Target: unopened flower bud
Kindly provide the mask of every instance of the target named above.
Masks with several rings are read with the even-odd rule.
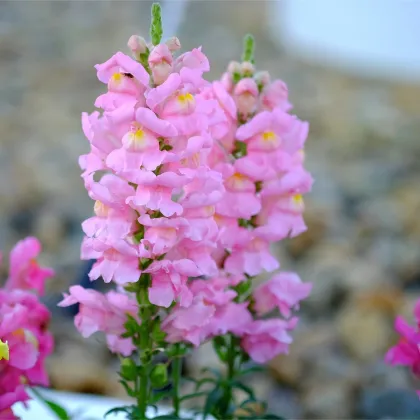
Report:
[[[251,78],[244,78],[238,82],[234,90],[234,97],[237,108],[239,113],[246,116],[253,112],[257,103],[259,94],[258,87],[255,81]]]
[[[129,39],[127,44],[129,48],[132,52],[133,57],[137,59],[139,59],[141,54],[142,54],[146,53],[148,49],[147,44],[144,38],[140,36],[136,35],[132,35]]]
[[[263,87],[269,84],[270,82],[270,77],[269,72],[265,71],[260,71],[255,74],[254,78],[258,85],[262,85]]]
[[[174,36],[174,37],[169,38],[166,42],[166,44],[171,52],[174,52],[180,49],[182,47],[178,38]]]
[[[226,72],[222,75],[222,76],[220,80],[223,86],[227,92],[231,93],[233,88],[232,76],[230,73]]]
[[[241,73],[241,65],[240,63],[235,61],[231,61],[228,66],[228,72],[232,74],[237,73]]]
[[[241,72],[244,77],[251,77],[255,72],[255,68],[254,66],[251,62],[247,61],[246,61],[241,64]]]
[[[169,48],[166,44],[160,44],[155,46],[151,52],[148,59],[148,63],[152,72],[153,80],[155,85],[159,85],[163,83],[167,79],[173,68],[173,59],[172,54]]]

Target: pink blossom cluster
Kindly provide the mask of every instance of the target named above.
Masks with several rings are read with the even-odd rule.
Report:
[[[147,296],[152,304],[168,309],[175,300],[183,308],[192,305],[193,295],[187,280],[193,277],[216,275],[218,268],[211,254],[217,248],[218,228],[213,218],[216,203],[221,199],[224,191],[222,175],[206,163],[213,145],[210,129],[225,119],[217,100],[208,98],[202,93],[202,89],[210,84],[201,77],[209,68],[209,62],[199,48],[174,58],[173,54],[180,46],[175,38],[168,42],[149,47],[148,61],[144,65],[119,51],[105,63],[96,66],[98,79],[107,85],[108,90],[96,100],[95,105],[101,110],[82,116],[83,130],[90,144],[90,153],[81,157],[82,176],[89,195],[95,202],[94,215],[81,225],[85,234],[81,253],[82,259],[96,259],[89,276],[92,281],[102,277],[105,282],[115,282],[118,290],[105,296],[77,287],[72,288],[61,304],[63,306],[80,303],[80,311],[76,318],[76,326],[85,337],[98,330],[104,332],[112,350],[127,355],[133,349],[126,339],[118,338],[123,331],[125,314],[136,315],[136,300],[124,290],[126,285],[137,282],[143,273],[152,277]],[[136,38],[128,43],[136,50]]]
[[[29,237],[15,244],[10,255],[10,263],[9,276],[4,286],[0,291],[0,340],[8,343],[10,355],[8,360],[0,360],[0,419],[15,419],[10,406],[19,401],[27,401],[29,397],[25,390],[25,385],[35,385],[48,386],[48,377],[45,368],[45,358],[53,351],[53,337],[47,330],[50,319],[50,313],[46,307],[40,303],[35,292],[39,295],[43,294],[45,281],[54,275],[53,269],[40,267],[36,259],[41,251],[41,246],[37,238]]]
[[[106,334],[109,347],[114,351],[128,356],[134,348],[128,339],[122,337],[126,314],[136,317],[136,299],[125,289],[128,284],[137,282],[143,273],[151,277],[148,297],[151,304],[167,309],[162,326],[169,342],[189,342],[196,346],[212,337],[230,332],[242,338],[242,346],[256,362],[264,362],[287,349],[296,320],[290,313],[309,294],[311,285],[302,283],[297,275],[287,272],[278,274],[255,291],[251,300],[243,300],[233,287],[265,271],[272,272],[280,266],[270,251],[270,244],[305,231],[302,195],[311,190],[312,178],[303,166],[303,149],[309,126],[291,114],[286,85],[280,81],[270,81],[267,73],[255,73],[252,63],[232,63],[221,81],[210,83],[202,78],[209,69],[209,61],[199,48],[174,57],[181,45],[176,37],[158,45],[147,45],[142,38],[133,35],[128,42],[134,59],[120,52],[96,67],[98,79],[107,85],[107,92],[97,98],[95,105],[100,111],[82,115],[83,131],[90,144],[90,152],[80,158],[84,183],[90,197],[95,200],[94,215],[81,225],[85,234],[81,253],[82,259],[96,259],[89,276],[92,281],[102,277],[105,282],[114,282],[118,290],[106,295],[74,286],[60,305],[81,304],[75,325],[85,337],[99,330]],[[284,318],[265,319],[277,308]]]
[[[414,311],[415,325],[414,327],[410,325],[401,317],[397,317],[395,324],[395,329],[401,336],[397,344],[388,351],[385,357],[386,362],[392,365],[399,365],[408,366],[415,377],[420,378],[420,300],[416,303]],[[420,398],[420,389],[417,392]]]
[[[219,275],[205,281],[193,282],[190,289],[194,295],[192,307],[186,308],[177,306],[164,323],[170,341],[186,340],[196,345],[211,337],[229,332],[242,338],[242,347],[255,361],[263,363],[280,353],[287,352],[291,340],[290,331],[296,326],[297,318],[292,316],[292,309],[297,309],[300,301],[310,294],[311,284],[304,284],[296,274],[287,272],[276,274],[273,278],[256,289],[251,297],[251,302],[237,303],[239,296],[230,289],[239,283],[264,272],[272,272],[279,267],[278,260],[270,253],[270,245],[287,237],[294,237],[306,230],[302,215],[304,209],[302,195],[310,191],[313,177],[305,170],[303,149],[308,131],[308,125],[289,113],[291,108],[286,85],[278,80],[271,82],[268,74],[264,72],[256,73],[253,65],[248,62],[231,64],[222,79],[202,88],[203,96],[217,101],[226,117],[211,129],[211,135],[214,140],[208,164],[222,175],[225,189],[222,199],[216,204],[214,218],[219,228],[218,246],[213,255],[218,263]],[[283,318],[267,317],[274,309],[278,310]]]

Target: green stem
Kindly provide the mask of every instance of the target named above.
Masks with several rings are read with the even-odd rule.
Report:
[[[139,378],[140,379],[139,390],[137,397],[138,413],[141,419],[147,419],[146,414],[148,405],[149,389],[149,376],[151,364],[151,359],[152,343],[150,339],[149,320],[150,322],[150,303],[148,299],[148,283],[145,278],[141,278],[139,282],[138,302],[139,304],[139,315],[141,319],[140,340],[140,348],[138,349],[140,354],[141,366]]]
[[[182,361],[179,352],[180,347],[179,344],[176,344],[176,352],[175,357],[172,363],[172,378],[173,396],[173,400],[174,414],[179,418],[180,404],[180,400],[179,393],[181,373],[182,365]]]
[[[226,419],[233,418],[231,413],[229,413],[229,409],[233,398],[232,387],[232,381],[234,378],[236,373],[235,369],[236,353],[236,341],[234,335],[228,335],[229,340],[226,357],[227,371],[226,383],[225,388],[221,413]]]

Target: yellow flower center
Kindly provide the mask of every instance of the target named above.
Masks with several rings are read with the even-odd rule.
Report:
[[[304,202],[301,194],[297,194],[293,196],[292,199],[293,204],[298,208],[304,207],[303,206]]]
[[[177,98],[179,102],[183,105],[187,105],[194,102],[194,98],[192,94],[190,93],[182,93],[184,94],[179,94]]]
[[[108,206],[107,206],[100,201],[98,200],[96,200],[94,206],[94,213],[99,217],[106,217],[108,214],[109,209]]]
[[[120,83],[123,79],[123,75],[122,74],[118,72],[119,73],[114,73],[112,77],[112,81],[116,83]]]
[[[1,339],[0,342],[0,360],[6,359],[4,360],[9,360],[9,351],[8,342],[3,342]]]
[[[267,131],[263,133],[262,138],[264,142],[275,142],[277,137],[275,133],[272,131]]]

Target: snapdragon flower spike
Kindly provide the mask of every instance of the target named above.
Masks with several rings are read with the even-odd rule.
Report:
[[[107,85],[108,91],[98,97],[94,105],[102,110],[82,115],[83,131],[90,145],[90,151],[78,160],[83,171],[82,177],[89,195],[95,202],[94,215],[81,224],[85,235],[82,245],[82,259],[96,259],[89,276],[91,280],[101,279],[121,286],[118,293],[132,299],[123,287],[138,281],[140,277],[149,279],[148,298],[151,304],[168,309],[174,302],[181,308],[188,308],[192,303],[193,297],[188,280],[199,276],[217,274],[217,265],[212,256],[219,239],[219,228],[213,218],[216,204],[222,199],[225,190],[222,175],[209,165],[213,144],[212,132],[221,132],[229,125],[220,101],[204,92],[211,84],[203,79],[203,73],[209,70],[209,62],[200,47],[173,58],[173,53],[180,48],[179,39],[173,38],[157,45],[147,45],[142,38],[133,35],[128,44],[135,60],[120,52],[104,63],[96,66],[98,79]],[[105,333],[110,350],[129,355],[133,348],[132,343],[122,338],[124,316],[137,313],[134,307],[129,310],[121,302],[109,303],[109,297],[73,287],[60,305],[81,304],[75,325],[84,336],[98,331]],[[230,106],[230,120],[237,117]]]
[[[25,402],[30,398],[25,390],[25,385],[34,386],[49,386],[49,381],[45,366],[45,359],[53,351],[53,337],[47,330],[51,315],[47,308],[39,302],[39,297],[32,292],[43,292],[45,280],[53,275],[53,270],[49,268],[41,268],[35,260],[40,252],[41,246],[37,238],[29,237],[15,244],[10,255],[10,267],[9,277],[4,288],[0,288],[0,339],[2,354],[0,361],[0,418],[9,419],[15,418],[10,407],[17,402]],[[8,350],[4,351],[5,342]]]

